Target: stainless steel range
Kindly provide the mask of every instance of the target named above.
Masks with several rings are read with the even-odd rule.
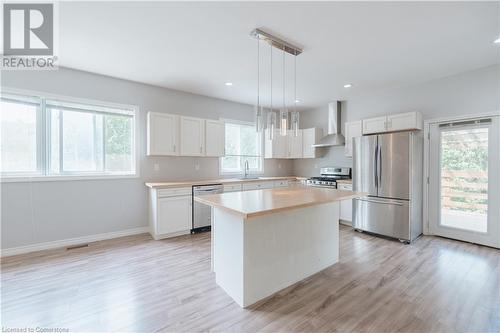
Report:
[[[306,180],[306,184],[309,186],[326,187],[336,189],[337,187],[337,180],[342,179],[351,179],[351,168],[345,167],[322,167],[320,171],[321,176],[317,177],[312,177]]]

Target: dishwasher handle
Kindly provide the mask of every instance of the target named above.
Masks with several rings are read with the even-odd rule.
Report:
[[[199,193],[201,194],[214,193],[221,193],[223,192],[223,188],[222,184],[215,184],[210,185],[201,185],[193,186],[193,194],[195,195]]]

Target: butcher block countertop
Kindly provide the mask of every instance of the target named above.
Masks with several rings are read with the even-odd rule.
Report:
[[[300,177],[289,176],[287,177],[264,177],[243,179],[233,178],[220,179],[204,180],[180,181],[172,182],[149,182],[144,184],[150,188],[172,188],[190,186],[196,185],[219,184],[229,184],[234,183],[253,182],[270,181],[289,180],[304,180],[308,178]]]
[[[306,207],[350,199],[362,197],[367,193],[329,189],[330,188],[306,187],[293,187],[291,188],[279,188],[238,192],[231,192],[227,193],[198,196],[193,199],[196,201],[211,206],[219,208],[239,214],[246,218],[250,218],[282,211]]]

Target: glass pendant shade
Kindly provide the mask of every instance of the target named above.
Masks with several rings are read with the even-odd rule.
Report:
[[[299,134],[299,116],[300,118],[299,112],[295,111],[294,110],[291,114],[291,129],[293,132],[293,134],[296,138]]]
[[[289,113],[287,109],[285,108],[284,108],[280,110],[280,133],[282,136],[286,136],[288,133],[289,121],[288,116],[289,118]]]
[[[274,140],[275,136],[276,124],[276,114],[274,111],[270,110],[267,114],[267,127],[268,135],[270,140]]]
[[[261,106],[257,105],[256,107],[255,105],[255,124],[256,132],[261,133],[264,128],[264,117],[265,111],[263,106]]]

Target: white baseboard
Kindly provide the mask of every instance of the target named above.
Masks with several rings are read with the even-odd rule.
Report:
[[[149,233],[149,227],[140,227],[118,231],[86,236],[61,240],[46,242],[23,246],[3,249],[1,250],[0,257],[4,257],[27,253],[44,250],[61,248],[76,245],[89,243],[99,241],[121,237],[145,233]]]
[[[339,222],[340,224],[352,227],[352,222],[350,221],[340,219]]]

